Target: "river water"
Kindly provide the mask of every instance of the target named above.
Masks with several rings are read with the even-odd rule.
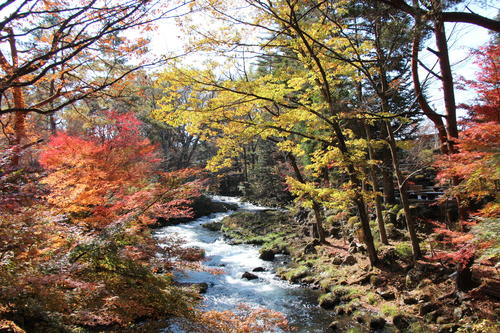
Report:
[[[259,254],[257,246],[249,245],[231,245],[224,238],[220,232],[211,231],[201,226],[205,223],[219,221],[235,212],[231,211],[224,213],[217,213],[197,219],[189,223],[165,227],[157,230],[156,234],[160,236],[175,233],[185,240],[187,246],[198,246],[206,251],[206,260],[203,265],[213,268],[222,268],[225,273],[220,275],[215,275],[205,272],[197,272],[191,271],[176,277],[179,282],[190,283],[199,283],[204,282],[209,285],[208,291],[204,296],[203,306],[208,310],[235,310],[239,305],[244,304],[251,307],[263,307],[281,312],[286,316],[291,325],[297,329],[293,332],[321,333],[326,332],[329,323],[334,320],[333,314],[324,310],[317,305],[317,293],[309,289],[296,285],[291,284],[276,277],[274,273],[277,268],[283,265],[288,258],[284,256],[277,256],[274,262],[267,262],[258,258]],[[241,202],[237,198],[214,196],[213,201],[223,201],[238,204],[239,210],[246,210],[253,211],[267,208]],[[250,281],[240,278],[245,271],[251,272],[255,267],[263,267],[267,271],[255,273],[260,279]]]

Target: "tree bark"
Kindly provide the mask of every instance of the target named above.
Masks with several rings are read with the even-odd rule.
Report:
[[[454,151],[453,147],[454,139],[458,138],[458,132],[456,116],[456,105],[454,91],[454,85],[452,73],[446,36],[444,23],[440,14],[442,8],[440,0],[434,0],[433,2],[434,8],[438,13],[434,21],[434,31],[436,42],[436,46],[438,50],[438,57],[441,73],[441,77],[446,114],[446,128],[450,149],[450,153]]]
[[[325,234],[323,226],[323,219],[324,221],[323,215],[321,212],[321,207],[317,201],[312,200],[313,206],[313,210],[315,217],[315,228],[318,236],[318,240],[323,243],[325,242]],[[301,183],[305,183],[305,180],[297,164],[295,157],[290,152],[287,156],[290,163],[295,174],[296,179]]]
[[[378,228],[379,226],[380,239],[383,244],[387,245],[389,244],[386,231],[385,224],[382,211],[382,199],[378,191],[378,180],[376,174],[376,167],[374,164],[370,164],[369,169],[370,176],[372,183],[372,189],[374,193],[375,197],[375,206]],[[366,133],[368,150],[369,157],[370,161],[374,161],[374,156],[373,149],[370,142],[371,140],[371,132],[368,124],[364,123]]]
[[[388,213],[389,221],[391,224],[396,225],[397,221],[396,215],[392,211],[392,207],[397,204],[395,197],[394,184],[393,175],[392,158],[389,150],[387,147],[383,147],[381,153],[382,160],[383,166],[382,164],[381,170],[383,186],[383,199],[385,207]]]
[[[500,22],[496,20],[485,17],[474,13],[460,12],[442,12],[443,21],[448,22],[467,23],[476,25],[493,31],[500,32]],[[430,13],[416,6],[411,6],[407,4],[404,0],[374,0],[376,1],[380,1],[409,14],[415,17],[426,16]]]
[[[432,121],[437,131],[441,146],[440,146],[442,153],[447,154],[450,149],[447,130],[443,122],[442,116],[432,110],[427,101],[423,93],[420,81],[418,70],[419,63],[418,62],[418,55],[420,47],[421,35],[420,28],[421,30],[421,20],[419,16],[415,16],[415,24],[413,41],[412,46],[412,62],[411,60],[412,77],[416,98],[420,107],[426,116],[428,118]]]
[[[353,200],[357,208],[362,228],[363,236],[365,245],[366,245],[369,258],[371,265],[374,266],[378,263],[377,253],[374,245],[373,236],[370,227],[368,215],[365,208],[366,208],[365,202],[361,191],[356,191]],[[349,152],[346,144],[345,139],[339,124],[335,121],[333,121],[333,129],[338,142],[338,147],[343,157],[347,167],[348,175],[350,181],[353,185],[355,189],[361,189],[361,182],[359,178],[356,174],[356,171],[352,162],[349,157]],[[330,108],[333,108],[333,104],[330,102]]]
[[[412,245],[413,257],[415,261],[421,258],[421,252],[415,228],[413,217],[410,212],[410,207],[408,198],[407,193],[407,182],[405,182],[402,174],[400,169],[399,162],[397,155],[397,149],[395,141],[394,136],[390,123],[387,121],[385,121],[385,126],[387,131],[388,137],[387,139],[391,152],[394,170],[396,174],[400,196],[401,201],[403,206],[407,227]]]

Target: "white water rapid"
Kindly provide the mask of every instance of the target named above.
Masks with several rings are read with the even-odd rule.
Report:
[[[177,277],[178,281],[186,283],[207,283],[209,287],[204,297],[203,306],[209,310],[234,310],[241,304],[245,304],[251,307],[264,307],[281,312],[286,315],[290,325],[297,328],[294,332],[321,333],[327,331],[327,326],[333,319],[333,315],[319,307],[316,302],[317,294],[312,290],[291,284],[276,277],[274,271],[288,259],[284,256],[277,256],[274,262],[267,262],[259,259],[258,247],[251,245],[232,245],[225,241],[221,233],[208,230],[201,226],[205,223],[223,220],[225,216],[231,215],[234,211],[223,213],[218,213],[199,218],[189,223],[161,228],[155,233],[159,236],[175,233],[185,240],[187,246],[198,246],[206,251],[206,260],[203,265],[213,268],[222,268],[226,273],[219,275],[214,275],[204,272],[195,272],[191,271]],[[239,210],[261,210],[267,208],[241,202],[238,198],[214,196],[213,200],[238,204]],[[264,267],[266,272],[255,272],[259,279],[249,281],[240,277],[246,271],[250,272],[257,267]]]

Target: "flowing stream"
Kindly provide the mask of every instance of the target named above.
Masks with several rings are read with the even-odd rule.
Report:
[[[264,307],[284,313],[292,326],[298,329],[293,332],[321,333],[327,331],[328,324],[334,319],[332,314],[319,307],[316,301],[318,294],[312,290],[291,284],[276,277],[274,271],[289,259],[285,256],[277,256],[273,262],[267,262],[259,259],[258,247],[251,245],[232,245],[228,243],[220,232],[211,231],[201,226],[205,223],[222,220],[226,216],[231,215],[234,211],[223,213],[218,213],[199,218],[189,223],[161,228],[156,232],[158,236],[176,233],[186,241],[186,245],[200,247],[206,251],[206,260],[203,265],[213,268],[222,268],[226,273],[219,275],[215,275],[205,272],[195,272],[191,271],[176,277],[178,281],[186,283],[207,283],[209,287],[204,297],[204,306],[208,310],[234,310],[241,304],[245,304],[251,307]],[[241,202],[238,198],[214,196],[213,201],[223,201],[237,204],[240,210],[246,210],[253,211],[267,208]],[[263,267],[267,271],[253,273],[259,276],[259,279],[250,281],[240,278],[245,271],[251,272],[255,267]]]

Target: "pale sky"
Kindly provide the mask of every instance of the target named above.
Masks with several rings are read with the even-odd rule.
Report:
[[[472,80],[478,70],[478,66],[473,63],[473,59],[470,55],[471,50],[476,49],[487,44],[490,38],[488,30],[471,24],[459,23],[446,23],[446,31],[448,36],[449,42],[450,55],[455,83],[461,76]],[[168,53],[179,54],[183,52],[183,47],[185,44],[181,30],[174,20],[166,20],[162,24],[159,30],[152,37],[152,52],[159,54],[163,54]],[[442,112],[444,108],[440,84],[437,79],[431,77],[429,89],[429,102],[438,112]],[[475,1],[472,1],[463,5],[455,10],[460,11],[467,6],[478,14],[493,18],[495,17],[498,11],[498,7],[487,3],[484,8],[471,4]],[[455,92],[457,105],[462,103],[471,102],[475,97],[473,91],[464,91],[456,89]],[[420,60],[430,68],[435,64],[436,58],[434,54],[424,49],[420,54]],[[188,63],[201,66],[206,59],[206,57],[198,55],[192,55],[186,58]],[[429,39],[424,46],[436,49],[434,39]],[[421,81],[426,77],[427,72],[421,67]],[[436,65],[435,70],[439,73],[439,66]],[[463,111],[459,110],[459,115],[463,115]]]

